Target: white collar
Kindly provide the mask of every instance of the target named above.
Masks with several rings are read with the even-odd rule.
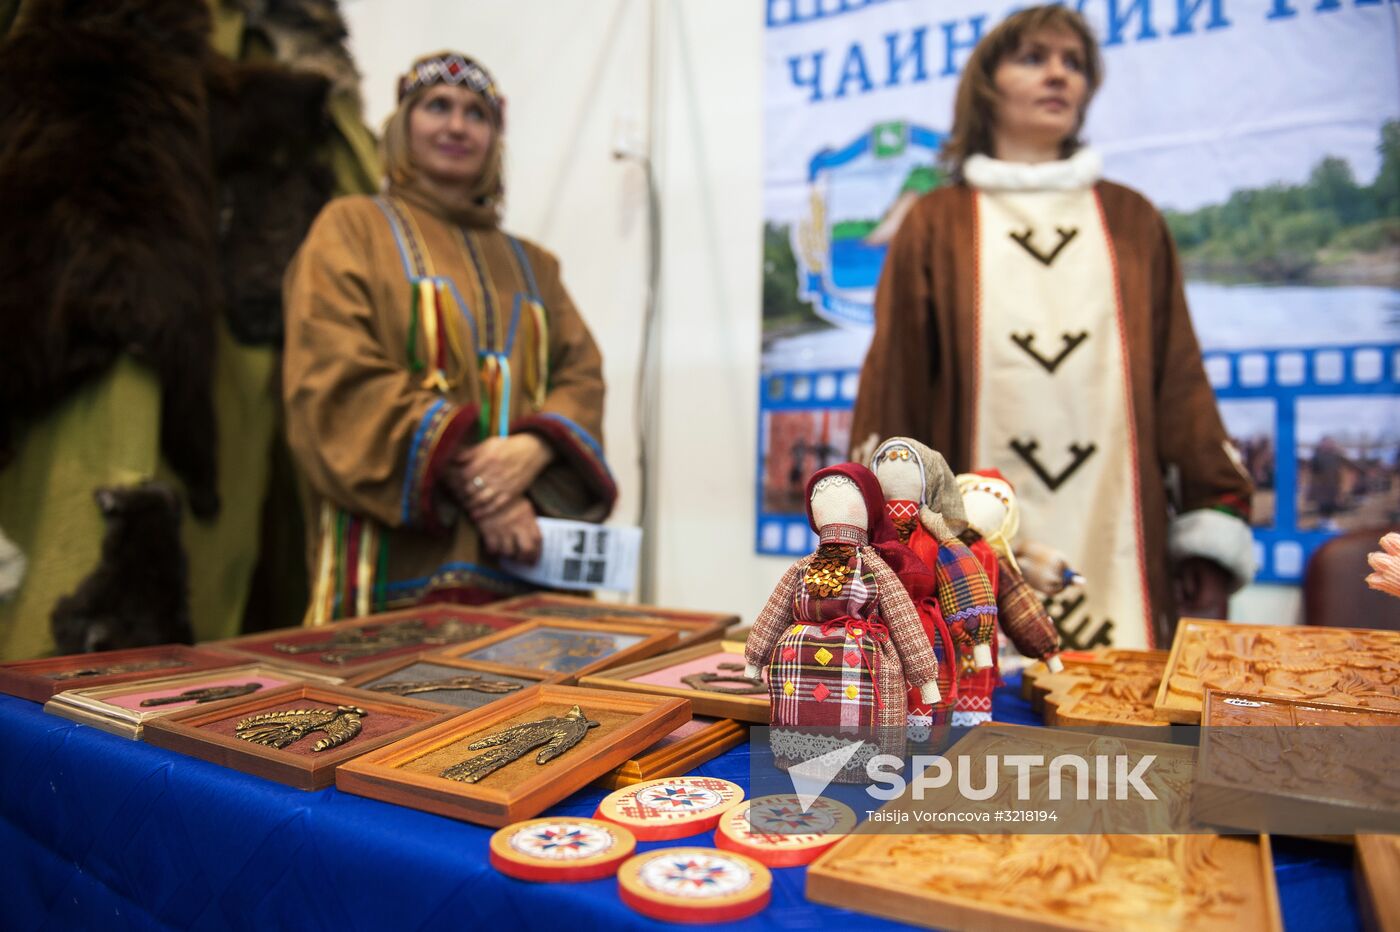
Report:
[[[980,154],[969,155],[962,167],[962,174],[968,184],[975,188],[989,190],[1034,191],[1038,190],[1069,191],[1091,187],[1102,175],[1102,160],[1097,152],[1087,147],[1082,147],[1068,159],[1042,163],[1021,163],[1002,161]]]

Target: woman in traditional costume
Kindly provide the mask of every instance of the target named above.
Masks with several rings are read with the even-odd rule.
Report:
[[[561,282],[558,261],[548,251],[501,230],[504,101],[488,71],[464,54],[442,52],[419,59],[399,81],[399,104],[384,132],[386,183],[381,196],[338,198],[320,214],[287,275],[284,392],[290,445],[309,485],[312,600],[308,624],[429,601],[485,602],[525,591],[528,587],[499,568],[499,559],[533,560],[541,546],[537,515],[600,521],[610,513],[617,492],[600,448],[604,388],[599,350]]]
[[[1062,594],[1051,609],[1069,647],[1147,647],[1169,643],[1179,613],[1224,618],[1228,594],[1252,577],[1254,562],[1248,511],[1252,487],[1223,428],[1190,320],[1173,240],[1160,214],[1136,191],[1100,179],[1100,158],[1079,139],[1088,102],[1100,83],[1101,63],[1095,40],[1080,15],[1059,6],[1044,6],[1013,14],[979,43],[966,65],[957,96],[953,130],[942,154],[956,183],[922,196],[905,217],[888,253],[876,295],[876,324],[855,407],[852,435],[863,460],[882,438],[913,435],[943,453],[955,469],[996,468],[1019,489],[1024,537],[1061,549],[1087,583]]]

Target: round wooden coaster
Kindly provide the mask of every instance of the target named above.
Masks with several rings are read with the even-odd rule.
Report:
[[[721,820],[715,834],[715,844],[721,849],[743,853],[770,867],[788,867],[808,864],[855,829],[857,819],[853,810],[841,802],[818,797],[804,813],[799,797],[789,794],[779,794],[755,798],[729,810]]]
[[[644,782],[615,791],[603,799],[594,817],[626,826],[640,841],[669,840],[693,835],[713,828],[727,809],[742,801],[745,792],[738,785],[721,779],[695,776],[679,776]]]
[[[766,867],[746,855],[702,847],[679,847],[651,851],[631,858],[619,870],[619,893],[621,901],[645,916],[665,921],[681,923],[711,923],[741,920],[755,914],[767,906],[771,895],[771,875]]]
[[[535,819],[513,824],[497,831],[490,840],[490,862],[499,872],[518,879],[543,882],[580,882],[611,876],[635,850],[635,838],[625,827],[589,818],[555,817]]]

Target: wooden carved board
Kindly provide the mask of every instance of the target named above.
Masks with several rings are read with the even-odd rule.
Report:
[[[1400,932],[1400,835],[1359,835],[1355,838],[1357,851],[1356,866],[1358,891],[1363,922],[1366,929],[1384,932]]]
[[[1186,724],[1199,724],[1207,689],[1371,709],[1400,710],[1400,632],[1299,626],[1266,626],[1183,619],[1178,628],[1164,676],[1154,703],[1157,719]]]
[[[1063,675],[1044,677],[1041,682],[1048,687],[1044,700],[1044,716],[1047,724],[1061,726],[1102,725],[1160,726],[1165,724],[1155,719],[1154,702],[1167,661],[1167,651],[1112,650],[1107,652],[1106,663],[1066,669]]]
[[[1051,808],[1049,782],[1041,771],[1031,779],[1028,798],[1021,801],[1008,765],[992,798],[973,803],[946,786],[916,802],[909,793],[882,806],[880,817],[864,824],[809,867],[807,899],[929,927],[974,930],[1157,930],[1278,930],[1282,928],[1267,837],[1202,834],[1132,834],[1107,805],[1096,822],[1107,834],[976,834],[917,827],[916,812]],[[1034,754],[1047,761],[1062,753],[1156,754],[1155,765],[1143,778],[1173,812],[1150,816],[1165,832],[1185,818],[1194,750],[1188,747],[997,723],[976,727],[943,755],[950,760],[963,754],[979,762],[989,755]],[[889,826],[908,825],[897,835]],[[981,783],[981,763],[974,768]]]

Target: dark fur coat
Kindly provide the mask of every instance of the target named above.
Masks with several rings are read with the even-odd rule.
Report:
[[[0,420],[39,415],[76,384],[106,370],[120,353],[128,352],[153,366],[161,385],[161,448],[187,485],[191,510],[205,517],[217,512],[216,430],[211,377],[216,344],[217,285],[213,183],[205,84],[210,18],[204,3],[187,0],[33,0],[0,48],[0,292]]]
[[[187,560],[180,539],[181,510],[178,496],[168,486],[153,482],[133,487],[98,489],[94,496],[104,516],[105,530],[99,563],[73,593],[57,601],[51,617],[52,631],[59,654],[117,649],[171,643],[194,643],[189,611]]]

